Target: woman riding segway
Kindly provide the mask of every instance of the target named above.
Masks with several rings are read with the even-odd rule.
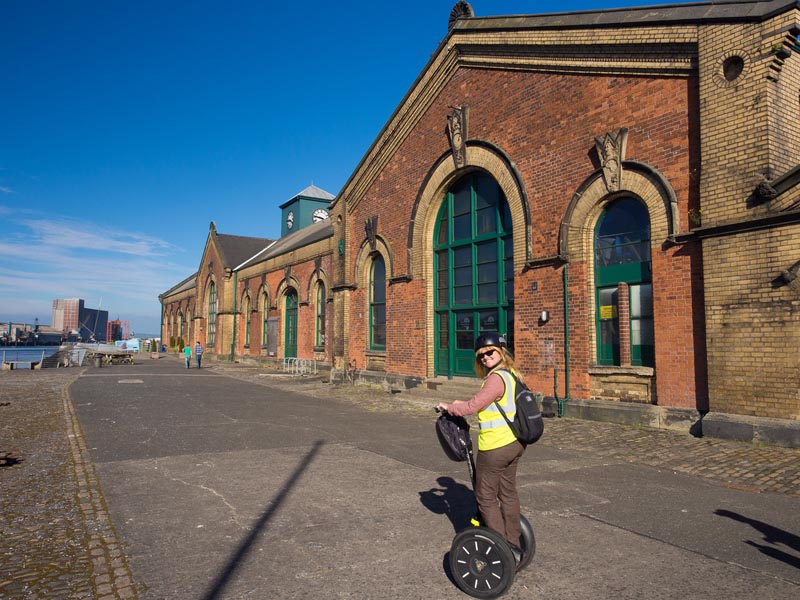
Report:
[[[513,356],[508,351],[505,339],[500,333],[490,332],[478,336],[475,345],[475,372],[484,379],[481,390],[468,401],[437,404],[436,409],[456,418],[477,413],[479,428],[477,461],[473,469],[471,441],[467,437],[470,468],[479,514],[478,519],[480,526],[461,531],[453,541],[450,556],[451,569],[456,582],[462,590],[476,597],[490,598],[499,596],[511,586],[515,571],[529,564],[535,549],[533,531],[528,521],[520,513],[520,504],[516,484],[517,463],[525,450],[525,445],[519,442],[503,414],[512,420],[515,413],[515,373]],[[493,552],[497,556],[497,560],[486,560]]]

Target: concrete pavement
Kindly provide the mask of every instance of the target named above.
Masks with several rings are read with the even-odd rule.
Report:
[[[220,363],[209,369],[187,371],[177,359],[165,358],[129,366],[84,370],[64,395],[76,371],[7,372],[0,381],[2,432],[0,451],[17,452],[20,462],[1,469],[3,515],[25,512],[26,520],[3,530],[0,596],[11,598],[294,598],[315,594],[341,598],[465,598],[449,579],[445,562],[451,539],[473,511],[465,464],[448,462],[434,440],[431,405],[398,400],[378,388],[331,386],[313,378],[293,380],[252,368]],[[792,597],[800,584],[800,453],[792,450],[694,438],[672,432],[573,420],[548,420],[544,439],[526,453],[519,477],[522,505],[536,530],[538,551],[530,568],[518,576],[507,598],[647,598]],[[60,527],[59,537],[72,543],[71,557],[60,557],[57,545],[40,543]],[[47,412],[51,431],[31,441],[25,431]],[[45,448],[57,466],[31,477]],[[33,388],[38,402],[24,400]]]

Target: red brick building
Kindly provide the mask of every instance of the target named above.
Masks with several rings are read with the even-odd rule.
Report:
[[[707,411],[797,422],[800,417],[800,374],[798,370],[800,238],[800,60],[798,3],[787,0],[723,2],[513,17],[475,17],[469,4],[458,1],[450,15],[449,32],[335,199],[302,194],[289,202],[324,202],[328,217],[263,245],[243,262],[222,256],[212,228],[192,293],[182,284],[162,295],[167,335],[180,305],[190,306],[207,341],[210,289],[216,289],[216,339],[207,346],[219,355],[316,357],[340,369],[347,366],[396,381],[472,376],[472,342],[482,330],[505,332],[529,385],[565,400],[574,413],[633,410],[649,424],[689,423]]]

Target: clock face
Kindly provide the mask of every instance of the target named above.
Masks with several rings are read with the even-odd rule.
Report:
[[[294,216],[293,212],[290,211],[287,216],[286,221],[286,225],[289,230],[293,227],[294,220]]]
[[[322,220],[327,219],[329,216],[328,212],[324,209],[317,209],[312,213],[312,218],[314,222],[318,222]]]

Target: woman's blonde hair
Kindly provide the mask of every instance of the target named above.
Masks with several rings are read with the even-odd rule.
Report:
[[[479,349],[475,353],[475,371],[477,376],[483,378],[490,372],[482,363],[479,354],[485,353],[487,350],[492,349],[500,353],[501,357],[501,362],[493,368],[502,368],[508,370],[514,369],[514,357],[506,347],[492,346],[486,346]]]

